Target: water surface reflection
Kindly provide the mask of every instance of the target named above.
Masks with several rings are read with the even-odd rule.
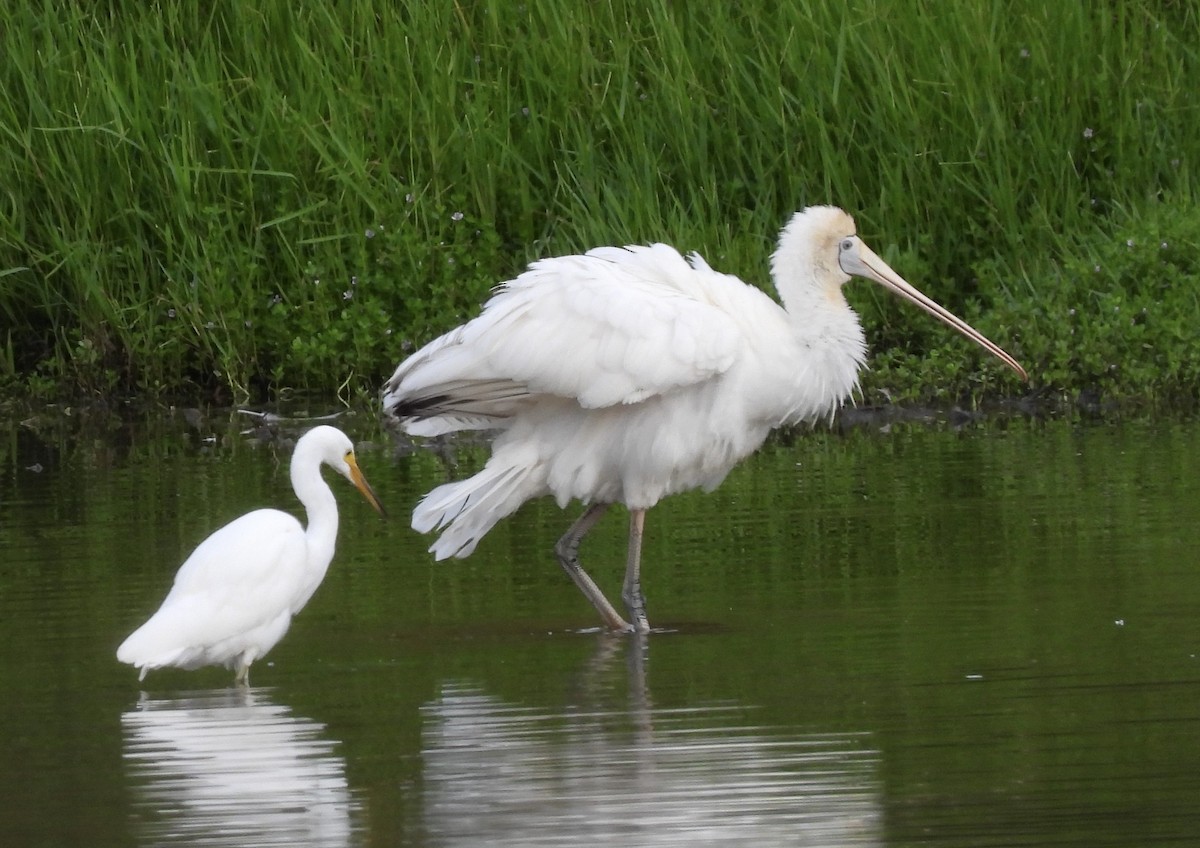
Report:
[[[683,494],[658,506],[647,539],[647,585],[657,620],[677,630],[652,634],[646,651],[569,629],[591,623],[591,611],[554,563],[552,550],[568,519],[551,500],[532,504],[495,529],[472,559],[433,564],[424,537],[361,510],[346,510],[337,563],[257,681],[285,688],[179,696],[177,689],[227,685],[224,669],[159,674],[146,681],[153,698],[132,711],[136,678],[112,654],[197,541],[239,512],[279,500],[288,454],[283,446],[250,441],[234,425],[213,445],[182,433],[50,439],[27,428],[0,430],[0,755],[0,840],[5,846],[185,844],[407,845],[612,843],[1116,846],[1195,845],[1200,823],[1200,638],[1200,574],[1191,527],[1200,519],[1200,425],[1180,423],[1017,422],[958,431],[896,426],[886,433],[809,434],[768,444],[711,494]],[[353,433],[385,504],[411,504],[447,476],[440,459],[426,452],[389,461],[387,442],[360,427]],[[620,520],[597,527],[586,554],[603,586],[620,586],[627,537]],[[460,445],[455,462],[483,461]]]
[[[347,846],[356,844],[356,805],[345,776],[345,764],[320,723],[292,714],[288,707],[271,702],[268,688],[244,688],[190,693],[174,698],[146,698],[122,716],[126,766],[135,795],[133,810],[137,832],[144,844],[163,845],[178,844],[212,846]]]
[[[600,706],[585,699],[558,712],[510,704],[465,681],[445,682],[438,697],[423,707],[424,837],[433,845],[553,845],[608,844],[657,845],[856,846],[884,844],[881,788],[876,774],[879,756],[867,733],[787,732],[751,723],[752,710],[733,702],[657,709],[646,692],[641,661],[630,662],[629,707]],[[641,657],[645,645],[631,637],[627,648]]]

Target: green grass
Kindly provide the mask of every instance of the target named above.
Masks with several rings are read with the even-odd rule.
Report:
[[[715,266],[762,285],[776,233],[791,211],[810,203],[834,202],[856,213],[862,235],[912,282],[977,325],[1028,365],[1038,391],[1058,394],[1093,389],[1124,396],[1194,395],[1200,355],[1188,331],[1200,317],[1193,291],[1200,231],[1191,172],[1200,158],[1200,2],[1106,4],[842,2],[736,4],[432,2],[397,4],[21,4],[0,0],[7,22],[0,80],[0,389],[49,393],[137,393],[241,399],[289,390],[372,392],[405,351],[473,314],[491,286],[535,258],[605,244],[663,240],[704,253]],[[1026,390],[919,312],[856,285],[852,291],[876,355],[867,383],[902,396],[969,397]]]

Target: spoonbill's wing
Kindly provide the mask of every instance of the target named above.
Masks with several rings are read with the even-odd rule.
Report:
[[[714,272],[696,257],[691,264],[667,245],[600,249],[582,255],[540,260],[515,279],[502,285],[477,318],[427,345],[402,363],[385,388],[384,407],[406,422],[410,433],[429,434],[451,430],[500,426],[533,395],[569,397],[588,409],[631,403],[707,380],[730,368],[743,342],[737,321],[722,307],[719,292],[748,288],[732,278]]]

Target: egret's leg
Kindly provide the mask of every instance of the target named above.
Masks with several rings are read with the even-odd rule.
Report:
[[[249,682],[248,675],[250,666],[253,658],[247,655],[244,655],[238,663],[235,679],[235,685],[244,686],[248,686]]]
[[[578,550],[582,539],[598,521],[608,509],[609,504],[592,504],[572,525],[555,546],[555,551],[561,565],[567,574],[598,611],[604,622],[612,630],[629,631],[633,629],[617,612],[588,574],[584,571],[579,561]]]
[[[645,602],[640,583],[640,562],[645,514],[645,510],[631,510],[626,574],[623,586],[622,596],[625,602],[633,629],[637,633],[649,633],[649,627],[645,609]]]

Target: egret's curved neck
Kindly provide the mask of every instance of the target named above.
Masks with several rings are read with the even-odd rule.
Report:
[[[306,535],[308,539],[310,563],[322,561],[326,567],[333,554],[338,527],[338,513],[334,494],[320,473],[321,460],[301,444],[293,455],[290,471],[291,481],[296,495],[306,509],[308,520]]]

